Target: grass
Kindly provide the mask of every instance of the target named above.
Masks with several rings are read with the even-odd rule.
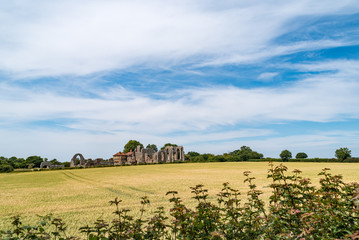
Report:
[[[36,214],[43,215],[51,213],[68,223],[70,231],[75,231],[80,226],[92,223],[98,218],[110,219],[113,209],[107,202],[117,197],[123,200],[122,206],[134,210],[138,209],[140,205],[140,197],[147,195],[151,202],[150,210],[162,205],[168,209],[170,205],[165,195],[167,191],[174,190],[178,191],[181,198],[187,203],[193,203],[189,187],[199,184],[204,184],[209,190],[209,194],[213,196],[220,191],[223,182],[230,182],[231,186],[240,189],[243,194],[248,190],[247,185],[242,183],[244,179],[243,172],[249,170],[256,179],[255,182],[264,193],[262,198],[266,199],[270,193],[270,189],[266,187],[269,183],[266,177],[269,163],[261,162],[239,162],[237,163],[204,163],[170,164],[112,167],[114,168],[97,168],[36,172],[25,172],[6,174],[0,174],[0,229],[9,228],[9,217],[19,214],[23,217],[23,222],[27,224],[37,221]],[[342,174],[346,182],[359,182],[359,163],[309,163],[291,162],[285,164],[290,170],[299,169],[303,171],[303,176],[311,178],[314,184],[318,184],[319,178],[317,174],[325,167],[331,168],[333,174]]]

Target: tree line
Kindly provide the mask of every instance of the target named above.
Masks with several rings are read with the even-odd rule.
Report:
[[[39,156],[30,156],[25,159],[23,158],[18,158],[14,156],[9,158],[4,157],[0,155],[0,172],[10,172],[14,170],[15,169],[21,169],[28,168],[30,169],[35,168],[39,168],[41,163],[42,162],[47,161],[54,165],[58,165],[63,164],[56,159],[52,159],[49,162],[47,158],[43,158]]]
[[[277,160],[287,162],[292,159],[292,153],[286,149],[279,154],[280,159],[266,158],[265,159],[263,154],[253,150],[248,146],[243,146],[238,149],[231,152],[218,155],[207,153],[201,154],[194,151],[189,151],[185,156],[185,162],[233,162],[261,160],[266,160],[270,161]],[[53,165],[63,165],[66,167],[70,167],[70,162],[60,162],[56,159],[48,160],[47,158],[43,158],[39,156],[30,156],[25,159],[13,156],[9,158],[4,157],[0,157],[0,172],[11,172],[15,169],[22,169],[27,168],[31,169],[40,167],[41,162],[49,162]],[[351,160],[355,161],[359,159],[352,159],[351,150],[346,147],[336,149],[335,154],[336,159],[322,159],[316,158],[312,160],[319,161],[323,160],[328,161],[342,161]],[[124,145],[123,152],[126,153],[135,150],[139,145],[142,149],[144,145],[140,142],[136,140],[130,140]],[[295,156],[295,160],[303,160],[308,158],[308,155],[304,152],[298,152]],[[155,144],[149,144],[145,147],[152,149],[157,153],[158,149]],[[167,143],[161,147],[161,150],[168,146],[177,146],[177,144]],[[309,162],[312,159],[308,159]]]
[[[263,160],[269,160],[267,161],[275,160],[279,160],[285,162],[287,162],[293,159],[292,154],[289,150],[283,150],[279,155],[280,159],[270,158],[264,158],[263,154],[253,151],[250,147],[246,146],[242,146],[241,148],[233,151],[229,153],[225,153],[221,155],[216,155],[208,153],[202,154],[195,152],[191,151],[185,154],[185,160],[191,162],[231,162],[236,161]],[[343,161],[348,160],[352,158],[351,154],[351,150],[345,147],[336,150],[335,155],[336,159],[329,159],[335,161]],[[308,155],[304,152],[298,152],[295,156],[294,160],[301,160],[308,159]],[[320,160],[319,158],[315,158],[316,161]],[[328,159],[322,159],[327,161]],[[352,160],[357,160],[356,158]]]

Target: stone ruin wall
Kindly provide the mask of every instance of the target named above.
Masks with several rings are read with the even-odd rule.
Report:
[[[40,166],[41,170],[43,168],[51,169],[56,168],[65,168],[65,166],[63,165],[53,165],[49,162],[41,162]]]
[[[107,161],[101,158],[98,158],[94,160],[90,159],[85,159],[82,154],[78,153],[76,154],[75,154],[71,160],[70,165],[70,167],[83,167],[100,166],[104,166],[113,165],[113,160],[111,163],[111,160]],[[77,157],[81,158],[79,163],[77,163]]]
[[[134,158],[130,159],[126,164],[141,163],[160,163],[179,162],[184,161],[184,155],[183,146],[174,147],[172,146],[168,146],[164,149],[157,152],[155,152],[151,149],[144,149],[139,147],[141,146],[139,146],[135,149],[134,154]]]
[[[183,146],[174,147],[172,146],[168,146],[164,149],[156,152],[152,149],[146,148],[142,148],[138,145],[133,153],[127,156],[127,158],[120,161],[119,165],[125,165],[147,163],[159,163],[180,162],[184,162],[184,155]],[[115,164],[112,158],[108,161],[104,161],[101,157],[94,160],[90,159],[85,159],[82,154],[78,153],[73,156],[71,160],[70,167],[85,167],[98,166],[115,165]],[[77,163],[77,159],[79,157],[80,161],[81,162]]]

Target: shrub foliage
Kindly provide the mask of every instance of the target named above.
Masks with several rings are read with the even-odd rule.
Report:
[[[280,158],[281,158],[283,162],[288,162],[290,158],[291,160],[292,156],[292,153],[288,150],[283,150],[280,154]]]
[[[304,159],[308,158],[308,155],[307,154],[303,152],[300,152],[296,154],[295,158],[298,159]]]
[[[349,148],[343,147],[345,148],[340,148],[335,151],[335,155],[339,160],[343,161],[349,158],[351,158],[351,150],[347,149]]]
[[[14,169],[11,165],[7,164],[1,164],[0,167],[0,173],[5,173],[12,172]]]
[[[121,200],[116,199],[110,202],[115,208],[113,220],[109,222],[99,219],[90,226],[84,226],[79,229],[83,237],[90,239],[244,239],[359,239],[359,183],[344,183],[340,175],[332,175],[327,168],[318,173],[321,177],[319,187],[312,186],[310,180],[301,176],[301,171],[295,169],[292,174],[287,174],[287,169],[284,165],[274,166],[270,164],[268,178],[272,183],[268,186],[273,190],[267,207],[261,198],[262,191],[258,190],[249,172],[244,172],[245,178],[244,182],[250,187],[245,201],[241,200],[239,190],[232,188],[228,183],[224,183],[222,189],[217,195],[216,201],[209,201],[208,191],[201,184],[190,188],[197,203],[194,209],[188,208],[175,191],[168,191],[167,195],[172,206],[168,213],[161,207],[148,217],[143,216],[149,201],[147,197],[141,198],[141,206],[139,217],[133,217],[128,209],[121,208]],[[40,222],[34,226],[24,226],[19,216],[13,217],[13,228],[0,233],[1,239],[79,239],[66,234],[66,224],[60,219],[48,215],[41,218]]]

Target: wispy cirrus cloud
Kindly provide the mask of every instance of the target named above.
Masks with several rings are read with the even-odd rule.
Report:
[[[326,14],[338,14],[358,11],[358,6],[355,1],[332,1],[324,6],[314,1],[298,1],[294,2],[282,1],[243,1],[239,2],[225,1],[220,4],[211,1],[207,3],[186,1],[154,1],[150,2],[136,1],[107,1],[103,2],[91,1],[62,1],[61,4],[41,1],[24,1],[20,3],[3,1],[0,16],[1,26],[0,69],[18,76],[41,76],[71,74],[79,75],[116,69],[123,69],[131,66],[144,65],[155,67],[190,63],[209,65],[252,62],[273,56],[291,53],[308,49],[315,49],[332,46],[340,46],[348,44],[339,39],[326,39],[303,42],[294,42],[288,45],[275,45],[274,39],[301,26],[295,24],[287,25],[287,23],[301,16],[320,16]]]
[[[118,129],[128,130],[136,126],[137,131],[152,133],[159,131],[163,133],[170,133],[178,130],[185,131],[192,131],[198,129],[207,130],[218,125],[232,125],[249,122],[264,121],[268,122],[300,120],[305,121],[325,122],[338,120],[343,116],[350,118],[359,118],[358,94],[359,82],[353,78],[358,74],[350,66],[356,66],[355,61],[350,64],[341,64],[346,68],[324,75],[314,75],[300,81],[278,87],[245,89],[233,87],[211,87],[172,91],[161,99],[154,99],[143,93],[139,93],[120,88],[116,89],[111,86],[111,91],[103,90],[96,93],[101,98],[88,98],[72,96],[63,96],[48,92],[37,92],[20,88],[15,88],[2,84],[2,99],[0,105],[2,110],[0,117],[12,122],[23,121],[33,121],[41,119],[63,118],[75,120],[66,126],[73,129],[107,131]],[[317,67],[310,65],[310,69],[324,69],[320,62]],[[335,64],[325,63],[330,66],[341,66],[337,60]],[[21,96],[15,100],[10,96]]]
[[[280,73],[276,72],[264,72],[266,73],[261,73],[258,77],[259,80],[264,81],[270,81],[276,76]]]
[[[344,137],[356,142],[357,135],[348,137],[348,129],[338,136],[331,135],[325,130],[314,133],[286,132],[272,125],[298,124],[294,127],[302,128],[307,123],[327,123],[359,120],[359,104],[358,57],[349,58],[338,48],[358,46],[356,22],[359,10],[358,2],[349,0],[322,2],[306,0],[291,2],[279,0],[273,1],[154,1],[62,1],[58,3],[40,0],[15,2],[1,1],[0,24],[0,110],[1,153],[10,154],[20,145],[23,153],[62,155],[66,161],[73,152],[82,152],[97,156],[105,156],[131,139],[138,139],[146,143],[174,142],[188,146],[188,150],[219,153],[233,150],[241,145],[249,145],[267,155],[276,156],[278,151],[284,147],[301,148],[327,156],[324,152],[343,143],[353,146]],[[337,49],[334,57],[312,57],[323,55],[324,50]],[[328,30],[337,28],[339,15],[346,29]],[[66,155],[57,149],[66,148]]]

